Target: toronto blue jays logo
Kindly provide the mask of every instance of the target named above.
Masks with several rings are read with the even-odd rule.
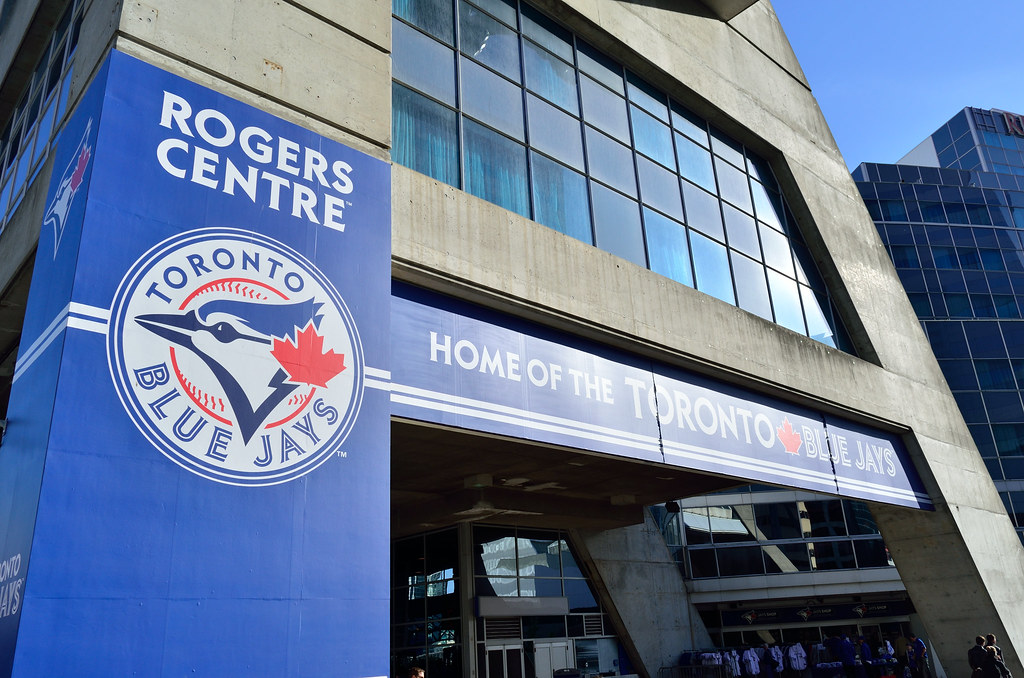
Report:
[[[200,229],[167,239],[142,256],[123,278],[113,301],[107,349],[112,378],[125,408],[142,433],[172,461],[206,478],[235,485],[268,485],[284,482],[310,472],[338,451],[358,415],[363,385],[362,349],[352,317],[332,283],[305,257],[275,240],[247,231],[231,229]]]
[[[59,182],[55,193],[45,212],[43,222],[45,226],[52,229],[54,238],[54,255],[55,259],[67,224],[68,216],[75,198],[83,182],[92,155],[91,132],[93,122],[91,118],[87,124],[81,140],[71,160],[65,169]]]

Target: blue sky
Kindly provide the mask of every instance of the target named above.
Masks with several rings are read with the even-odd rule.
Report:
[[[996,108],[1024,114],[1024,0],[987,0],[974,4],[951,0],[771,0],[849,168],[864,162],[895,162],[963,107]]]

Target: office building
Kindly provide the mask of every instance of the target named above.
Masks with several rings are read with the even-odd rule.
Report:
[[[1024,225],[1024,131],[1019,114],[968,107],[960,111],[896,164],[861,164],[853,174],[971,432],[1019,536],[1024,534],[1024,496],[1021,492],[1024,477],[1024,414],[1020,402],[1024,362],[1024,326],[1021,303],[1024,292],[1024,251],[1018,234]]]
[[[559,668],[645,677],[714,641],[658,524],[644,507],[754,484],[777,487],[818,542],[801,557],[793,542],[768,543],[793,513],[754,522],[766,541],[747,553],[765,568],[809,565],[811,578],[827,577],[825,562],[893,560],[938,656],[960,653],[965,629],[991,629],[1014,658],[1024,630],[1015,606],[1024,594],[1022,548],[768,0],[688,0],[671,4],[568,0],[138,2],[25,0],[0,7],[0,281],[7,427],[0,452],[0,673],[18,675],[390,675],[425,663],[428,676],[548,676]],[[807,505],[823,493],[859,504]]]

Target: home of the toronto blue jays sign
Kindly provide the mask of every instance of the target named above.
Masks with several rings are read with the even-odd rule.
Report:
[[[0,465],[0,577],[0,645],[0,675],[315,675],[382,676],[388,674],[390,179],[387,163],[115,51],[83,94],[57,142]]]

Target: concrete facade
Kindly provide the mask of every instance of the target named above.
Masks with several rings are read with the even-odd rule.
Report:
[[[1017,658],[1024,645],[1024,553],[875,230],[768,0],[759,0],[725,22],[697,0],[635,3],[610,0],[543,0],[538,6],[771,161],[814,257],[839,304],[861,359],[832,349],[401,166],[393,166],[393,277],[671,364],[684,366],[761,392],[902,434],[937,509],[933,513],[873,505],[874,514],[938,655],[954,666],[976,631],[996,632],[1015,672],[1024,672]],[[173,0],[130,2],[93,0],[86,7],[70,100],[80,94],[108,47],[120,50],[385,160],[391,148],[391,6],[385,1],[329,3],[323,0],[184,3]],[[648,539],[627,535],[583,538],[627,633],[653,634],[637,630],[636,600],[646,598],[649,617],[673,620],[663,626],[672,639],[650,639],[651,647],[634,646],[649,676],[668,661],[694,615],[680,612],[681,587],[668,597],[651,579],[632,576],[629,560],[650,561]],[[0,284],[5,303],[16,304],[42,214],[49,169],[45,169],[0,237]],[[29,44],[62,2],[21,2],[0,38],[0,45]],[[0,111],[0,123],[6,119],[20,73],[8,65]],[[3,66],[15,63],[6,46],[0,52]]]

